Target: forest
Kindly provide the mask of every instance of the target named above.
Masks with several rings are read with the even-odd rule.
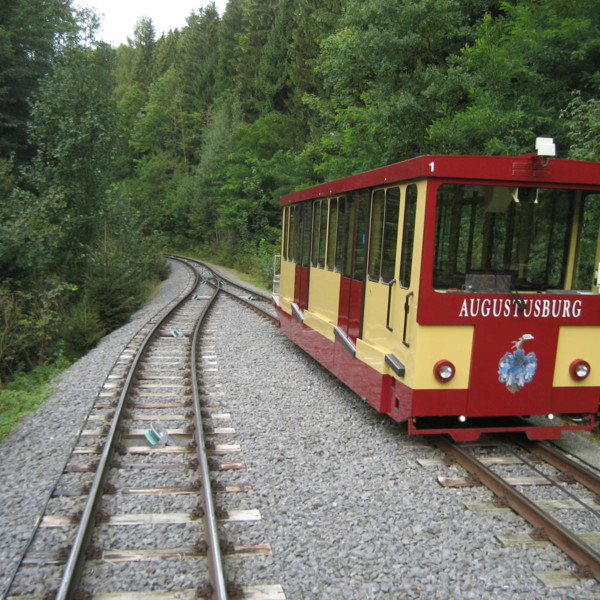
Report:
[[[554,137],[561,157],[600,160],[600,0],[230,0],[221,16],[213,4],[191,11],[185,26],[158,37],[151,19],[141,17],[127,44],[114,48],[96,39],[98,17],[88,10],[76,10],[70,0],[4,0],[0,18],[0,386],[15,374],[61,357],[75,358],[128,318],[167,271],[162,252],[188,252],[269,280],[272,257],[279,249],[279,195],[305,186],[428,153],[517,154],[533,151],[536,136]]]

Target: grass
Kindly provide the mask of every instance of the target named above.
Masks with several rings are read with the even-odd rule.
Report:
[[[17,373],[13,379],[0,389],[0,442],[6,438],[16,423],[22,418],[34,410],[46,399],[52,394],[51,380],[65,369],[68,365],[65,360],[57,363],[50,365],[42,365],[27,373]]]

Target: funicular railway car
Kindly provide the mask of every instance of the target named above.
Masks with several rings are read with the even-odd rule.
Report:
[[[279,294],[274,297],[282,331],[376,409],[407,425],[411,434],[449,433],[456,441],[476,440],[484,432],[524,431],[530,439],[558,439],[564,429],[592,429],[600,397],[600,163],[554,159],[552,139],[538,138],[538,152],[521,156],[423,156],[282,196],[283,220]]]

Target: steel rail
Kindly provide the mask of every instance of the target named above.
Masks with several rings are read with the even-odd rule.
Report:
[[[595,473],[577,462],[572,460],[559,451],[546,444],[519,440],[517,443],[527,450],[537,455],[562,472],[568,473],[577,481],[596,494],[600,496],[600,477]]]
[[[264,293],[253,290],[250,289],[225,277],[222,274],[218,273],[215,276],[224,281],[229,285],[252,295],[254,299],[259,301],[266,302],[270,304],[272,302],[272,298]]]
[[[266,318],[274,323],[278,323],[277,317],[264,310],[252,303],[252,302],[238,296],[232,292],[222,288],[219,289],[228,296],[235,301],[249,308],[258,314],[262,317]]]
[[[132,386],[138,365],[147,347],[154,338],[165,321],[185,302],[190,298],[200,281],[200,277],[197,271],[182,261],[194,274],[194,283],[190,291],[165,314],[155,325],[142,343],[131,365],[116,407],[114,416],[103,449],[84,510],[78,526],[77,532],[68,557],[59,588],[56,594],[55,600],[71,600],[76,592],[80,581],[85,559],[85,552],[92,534],[95,521],[95,513],[101,498],[109,467],[115,452],[115,444],[118,434],[124,407]]]
[[[172,256],[172,258],[194,263],[209,271],[214,276],[215,282],[208,281],[208,285],[213,285],[219,287],[221,291],[235,301],[249,308],[261,316],[276,324],[278,323],[278,318],[255,304],[250,300],[243,298],[228,290],[222,287],[220,283],[225,283],[230,286],[234,287],[247,293],[252,294],[260,300],[271,303],[272,299],[265,295],[256,292],[237,283],[232,281],[217,271],[212,267],[201,261],[194,259],[189,259],[184,257]]]
[[[213,494],[211,486],[210,473],[201,414],[197,362],[197,350],[201,327],[205,317],[219,293],[220,287],[216,286],[214,294],[205,306],[196,324],[192,339],[191,376],[194,414],[194,419],[197,438],[197,447],[200,475],[203,483],[202,490],[204,509],[203,519],[208,547],[208,554],[209,576],[212,589],[212,599],[217,600],[227,600],[227,592],[224,574],[223,560],[220,546]]]
[[[475,476],[498,496],[506,500],[509,506],[535,527],[543,529],[550,540],[577,563],[588,568],[593,577],[600,582],[600,556],[594,549],[533,503],[524,495],[480,462],[473,456],[462,448],[454,444],[445,438],[441,437],[433,440],[433,443],[445,452],[455,458],[460,465]]]
[[[267,293],[247,288],[240,284],[233,281],[210,265],[198,259],[194,259],[175,255],[169,255],[175,259],[192,262],[211,272],[217,280],[221,280],[232,286],[237,288],[254,296],[254,299],[272,304],[272,297]],[[230,294],[231,292],[223,290]]]

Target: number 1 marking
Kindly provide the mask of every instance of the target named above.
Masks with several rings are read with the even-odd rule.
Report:
[[[432,174],[435,170],[435,162],[432,162],[430,163],[429,164]]]

